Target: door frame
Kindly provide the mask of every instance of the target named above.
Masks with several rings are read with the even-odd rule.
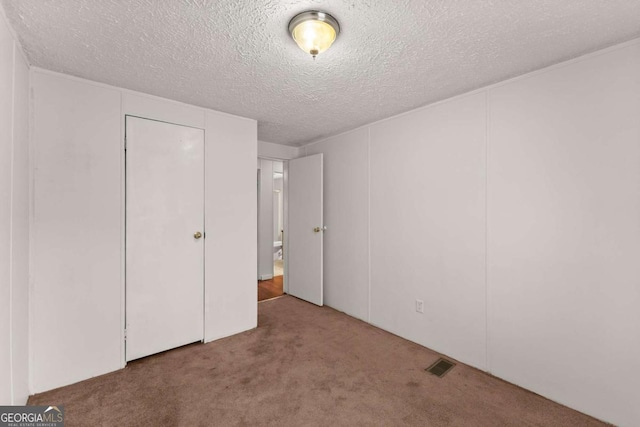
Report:
[[[283,228],[284,232],[283,245],[283,260],[284,264],[283,273],[283,292],[288,295],[288,268],[289,264],[288,255],[288,239],[289,235],[288,230],[288,203],[289,199],[288,194],[288,162],[293,159],[287,159],[258,155],[256,159],[261,160],[279,161],[283,163]],[[259,204],[257,208],[259,214]],[[258,198],[259,196],[259,188],[258,190]],[[258,199],[255,200],[258,203]]]
[[[127,255],[127,244],[126,240],[127,232],[127,157],[126,153],[127,149],[127,137],[126,133],[128,117],[147,120],[195,129],[202,130],[203,134],[203,219],[203,234],[204,238],[203,247],[203,260],[206,260],[206,202],[205,198],[206,192],[206,128],[184,124],[132,114],[125,113],[122,116],[121,134],[122,132],[121,147],[121,225],[122,223],[121,232],[121,305],[121,339],[122,346],[121,355],[121,365],[123,368],[127,366],[126,350],[127,304],[126,306],[127,285],[126,281]],[[203,279],[202,286],[203,304],[202,308],[203,312],[203,335],[200,342],[205,342],[206,330],[206,262],[203,262]]]

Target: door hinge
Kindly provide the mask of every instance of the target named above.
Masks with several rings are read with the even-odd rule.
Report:
[[[127,330],[125,327],[124,332],[124,339],[126,342],[127,338]]]

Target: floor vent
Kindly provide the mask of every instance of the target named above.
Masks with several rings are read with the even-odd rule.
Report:
[[[455,363],[449,361],[444,359],[438,359],[435,363],[425,370],[428,372],[439,377],[442,377],[454,367]]]

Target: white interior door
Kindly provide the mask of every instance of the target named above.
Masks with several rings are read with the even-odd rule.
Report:
[[[203,340],[204,241],[204,130],[134,117],[126,116],[126,322],[127,326],[126,357],[128,361],[194,342]]]
[[[323,235],[324,231],[323,216],[323,159],[322,154],[314,155],[288,161],[288,228],[289,234],[288,263],[288,290],[289,294],[317,305],[323,306]]]

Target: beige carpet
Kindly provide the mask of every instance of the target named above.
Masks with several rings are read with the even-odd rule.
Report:
[[[326,307],[322,308],[286,296],[259,304],[259,325],[257,329],[211,343],[192,345],[130,363],[126,369],[31,397],[28,403],[42,405],[65,405],[66,427],[103,425],[124,426],[230,426],[234,425],[253,426],[364,426],[594,426],[605,425],[596,420],[466,366],[459,364],[441,379],[423,371],[438,358],[438,354]]]

